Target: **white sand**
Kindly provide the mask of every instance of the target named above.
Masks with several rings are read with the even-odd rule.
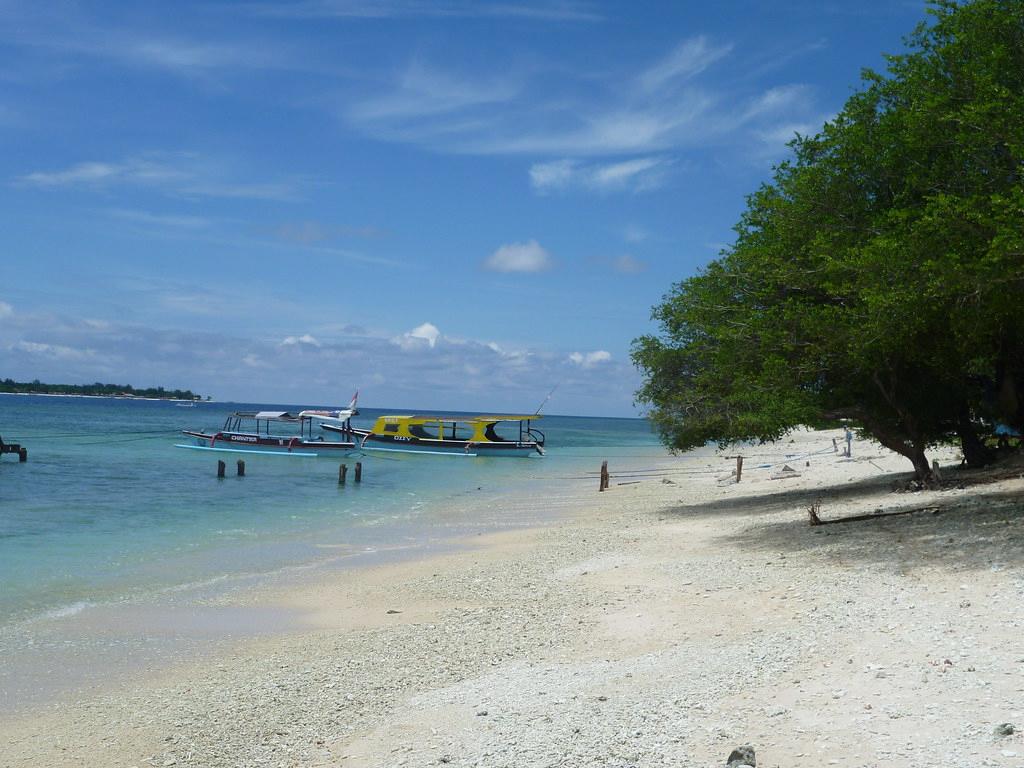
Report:
[[[0,766],[164,766],[699,766],[722,765],[733,746],[753,744],[760,766],[1024,765],[1022,735],[996,737],[992,728],[1007,721],[1024,730],[1024,478],[1003,468],[994,483],[918,493],[892,493],[893,481],[907,477],[908,461],[859,442],[852,462],[829,453],[790,463],[800,476],[775,481],[749,460],[741,484],[718,482],[711,475],[671,475],[672,485],[656,476],[598,494],[593,484],[573,484],[557,502],[577,510],[562,521],[542,528],[476,537],[469,549],[431,559],[339,574],[317,584],[258,596],[263,601],[302,609],[307,624],[293,633],[246,644],[221,658],[142,678],[125,689],[62,704],[18,721],[0,722]],[[820,498],[822,519],[907,508],[940,507],[929,511],[810,528],[805,507]],[[834,433],[801,433],[792,443],[756,450],[779,455],[830,446]]]

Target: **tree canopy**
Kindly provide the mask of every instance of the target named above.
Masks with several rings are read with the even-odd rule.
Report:
[[[699,274],[676,284],[653,313],[661,332],[634,340],[633,359],[646,376],[638,397],[669,447],[680,450],[705,444],[777,439],[792,428],[848,417],[885,445],[910,458],[920,478],[928,477],[927,446],[959,436],[969,463],[984,463],[988,457],[977,431],[994,420],[1024,427],[1024,17],[1021,0],[940,1],[929,6],[930,23],[923,23],[906,39],[907,52],[887,57],[887,73],[864,71],[862,87],[816,136],[794,138],[791,159],[775,168],[772,180],[749,196],[732,245]]]

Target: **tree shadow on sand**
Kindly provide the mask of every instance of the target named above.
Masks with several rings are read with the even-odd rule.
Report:
[[[757,495],[722,498],[718,500],[679,505],[662,514],[669,517],[684,517],[710,515],[744,515],[761,512],[780,512],[800,506],[805,507],[819,499],[826,500],[830,503],[839,503],[845,500],[860,500],[878,495],[889,506],[891,498],[899,498],[892,492],[895,485],[908,481],[914,476],[912,472],[895,474],[891,473],[850,482],[845,484],[821,488],[786,488],[784,480],[759,482],[766,491]]]
[[[1024,487],[1018,483],[1009,488],[989,484],[993,478],[1018,477],[1018,470],[1003,470],[1002,475],[964,472],[950,475],[951,487],[962,481],[969,488],[968,492],[897,493],[892,490],[899,477],[888,475],[828,488],[784,490],[764,495],[681,506],[661,513],[663,518],[694,518],[707,515],[793,512],[780,520],[776,515],[719,538],[720,542],[745,552],[782,553],[823,558],[839,566],[869,563],[905,571],[936,566],[953,570],[973,570],[1024,565]],[[811,526],[808,508],[820,501],[817,513],[825,524]]]

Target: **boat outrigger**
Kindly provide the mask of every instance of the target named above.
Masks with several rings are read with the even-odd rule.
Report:
[[[210,433],[205,431],[183,430],[183,434],[195,439],[193,444],[180,444],[176,447],[200,450],[265,453],[312,457],[320,455],[339,455],[354,451],[357,447],[356,436],[351,426],[351,418],[358,413],[355,407],[358,392],[347,408],[335,410],[303,410],[295,414],[283,411],[260,411],[236,412],[228,416],[221,431]],[[314,435],[313,430],[317,425],[325,429],[330,426],[342,439],[326,440],[323,435]],[[287,431],[271,431],[271,425],[287,425]]]
[[[379,417],[370,430],[325,423],[321,425],[325,431],[355,435],[362,450],[447,454],[469,456],[528,456],[534,453],[544,455],[545,435],[531,423],[541,415],[529,415],[441,416],[391,415]],[[507,439],[498,435],[495,430],[498,424],[518,421],[519,427],[518,439]]]

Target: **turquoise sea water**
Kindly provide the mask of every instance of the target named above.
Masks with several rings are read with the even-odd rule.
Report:
[[[469,531],[535,523],[552,513],[544,502],[553,488],[596,486],[595,472],[604,458],[636,468],[664,454],[645,420],[545,416],[540,425],[549,439],[546,457],[494,458],[380,454],[316,459],[198,452],[174,448],[182,428],[218,429],[232,410],[314,408],[318,405],[204,403],[195,408],[176,407],[172,402],[0,395],[0,436],[28,447],[29,461],[21,465],[12,454],[0,459],[0,653],[55,631],[67,643],[60,625],[128,607],[136,611],[203,599],[286,573],[390,550],[413,549]],[[363,461],[363,483],[338,488],[338,464]],[[380,411],[366,408],[354,423],[368,426]],[[216,459],[228,461],[228,478],[216,479]],[[236,458],[246,459],[246,477],[234,477]]]

